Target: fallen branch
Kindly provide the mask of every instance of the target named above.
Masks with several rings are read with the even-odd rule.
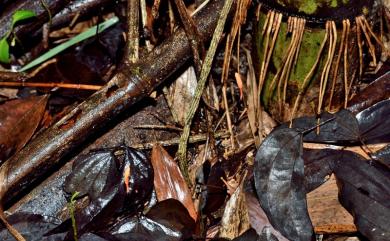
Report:
[[[20,195],[56,166],[62,158],[84,142],[91,134],[144,97],[149,95],[152,91],[168,77],[186,63],[191,58],[191,49],[184,31],[180,29],[145,58],[133,65],[123,64],[117,73],[109,83],[78,106],[54,125],[40,134],[19,152],[0,167],[0,176],[5,179],[1,181],[0,192],[1,205],[9,205]],[[203,41],[209,39],[213,32],[224,1],[213,0],[194,18]]]

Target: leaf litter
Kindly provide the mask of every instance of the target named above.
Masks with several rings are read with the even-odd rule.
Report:
[[[323,113],[317,116],[295,118],[290,123],[280,125],[269,134],[274,125],[272,117],[270,124],[264,123],[268,116],[259,100],[256,72],[248,46],[241,45],[238,37],[237,50],[245,55],[249,71],[241,71],[241,53],[227,59],[238,67],[234,71],[226,70],[223,85],[224,98],[221,105],[214,106],[207,103],[209,98],[196,96],[205,101],[199,105],[200,113],[195,115],[190,134],[203,133],[206,144],[203,153],[196,164],[197,175],[190,175],[192,187],[188,186],[175,159],[171,157],[172,147],[166,149],[148,142],[146,146],[154,146],[151,153],[133,149],[124,144],[116,147],[104,147],[77,156],[72,169],[63,186],[69,197],[79,192],[74,216],[80,240],[198,240],[203,238],[206,231],[212,227],[218,227],[219,233],[216,237],[235,240],[314,240],[313,226],[310,220],[306,202],[306,194],[326,182],[332,173],[336,174],[339,185],[339,200],[347,210],[353,214],[358,231],[371,240],[386,240],[389,228],[384,218],[389,217],[388,196],[388,146],[373,154],[366,144],[389,142],[388,125],[389,109],[386,74],[367,87],[361,97],[354,97],[350,108],[333,113]],[[9,215],[9,220],[27,239],[33,236],[37,240],[70,240],[74,237],[70,219],[56,220],[33,214],[19,214]],[[6,129],[17,133],[26,132],[26,136],[22,138],[17,134],[15,141],[7,139],[6,150],[0,152],[2,162],[24,146],[34,134],[45,111],[47,96],[34,97],[46,99],[38,111],[32,112],[36,117],[27,116],[29,121],[21,123],[24,118],[12,117],[20,122]],[[177,89],[185,89],[187,94],[175,93],[175,97],[169,100],[172,114],[176,111],[175,125],[186,124],[186,114],[197,81],[193,73],[188,79],[192,86],[176,85]],[[237,172],[238,167],[245,169],[252,178],[243,178],[235,191],[225,180]],[[371,160],[340,149],[331,149],[331,145],[346,146],[362,146]],[[212,133],[221,128],[235,134],[229,141],[214,139]],[[319,150],[303,149],[303,142],[326,143],[327,148]],[[219,103],[218,96],[221,84],[213,85],[214,103]],[[189,144],[187,155],[191,162],[196,149]],[[247,7],[238,9],[235,14],[244,13],[239,20],[245,20]],[[255,195],[247,193],[253,179]],[[234,32],[245,31],[236,22]],[[255,159],[250,155],[257,146],[258,150]],[[0,234],[12,239],[2,227]],[[101,77],[100,68],[96,68],[97,77]],[[148,37],[142,35],[142,41],[149,42]],[[381,92],[374,93],[378,86],[382,86]],[[200,198],[198,203],[193,201],[194,196]],[[234,41],[229,42],[231,53]],[[2,107],[16,100],[4,102]],[[27,217],[26,222],[17,216]],[[240,149],[234,149],[237,143]],[[166,17],[163,22],[170,22]]]

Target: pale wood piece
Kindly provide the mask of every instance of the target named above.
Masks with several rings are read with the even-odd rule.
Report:
[[[309,213],[311,219],[316,233],[348,233],[357,231],[355,224],[354,226],[353,218],[342,205],[338,202],[338,188],[336,182],[335,176],[333,174],[329,180],[318,188],[307,194],[307,201]]]

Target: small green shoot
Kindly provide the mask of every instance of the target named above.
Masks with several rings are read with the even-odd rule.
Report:
[[[34,12],[30,10],[17,10],[12,16],[12,23],[11,30],[15,26],[17,22],[25,20],[36,16],[35,12]]]
[[[110,19],[109,19],[102,23],[96,26],[92,27],[85,31],[77,35],[71,39],[55,47],[39,57],[23,67],[19,70],[19,72],[23,72],[44,62],[53,57],[59,53],[72,46],[82,41],[91,37],[95,36],[97,31],[100,33],[109,27],[113,25],[119,21],[118,17],[114,17]]]
[[[12,34],[17,23],[24,20],[29,19],[36,16],[35,12],[34,12],[30,10],[19,10],[15,12],[14,12],[12,16],[12,23],[10,29],[0,41],[0,62],[7,63],[11,62],[10,61],[9,46],[8,40],[11,34]],[[12,40],[13,43],[15,40],[15,36]]]
[[[4,63],[9,63],[9,58],[10,60],[9,53],[9,45],[6,38],[2,38],[0,41],[0,61]]]
[[[75,200],[79,194],[80,193],[76,191],[71,197],[69,204],[68,202],[68,207],[71,220],[72,224],[74,240],[77,241],[78,241],[77,232],[77,226],[75,218],[75,206],[76,200]]]

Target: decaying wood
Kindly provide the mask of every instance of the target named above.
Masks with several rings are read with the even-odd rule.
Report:
[[[0,175],[3,179],[0,188],[0,199],[2,204],[9,204],[25,191],[56,166],[64,156],[77,147],[98,129],[144,97],[149,95],[155,87],[162,83],[165,79],[187,62],[191,56],[191,49],[184,31],[180,29],[167,40],[139,62],[132,66],[125,64],[121,66],[118,72],[108,84],[79,105],[54,125],[39,135],[17,154],[3,164],[0,168]],[[194,18],[203,41],[209,39],[213,32],[224,1],[213,0]]]

